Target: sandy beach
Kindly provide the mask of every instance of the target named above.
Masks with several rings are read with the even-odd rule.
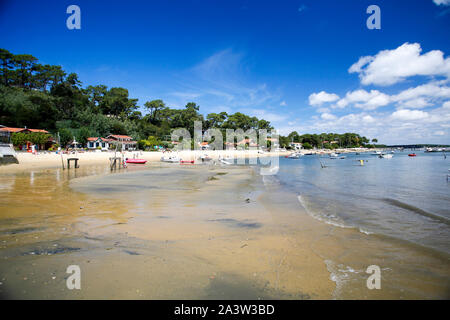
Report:
[[[447,296],[446,281],[435,281],[448,274],[448,258],[364,233],[354,228],[340,228],[312,218],[298,202],[296,193],[283,190],[259,174],[254,166],[182,165],[157,162],[158,153],[143,155],[156,160],[143,166],[133,166],[111,173],[107,160],[108,154],[91,154],[91,161],[82,161],[79,169],[61,170],[59,157],[47,155],[53,168],[43,168],[36,155],[23,155],[31,161],[16,165],[16,169],[0,173],[0,212],[0,297],[6,299],[305,299],[360,299],[437,298]],[[371,264],[383,266],[383,290],[367,290],[365,268]],[[82,271],[82,290],[68,290],[66,286],[68,265],[78,265]],[[419,272],[424,262],[427,266],[428,273]]]
[[[17,158],[20,164],[11,164],[0,166],[0,172],[15,172],[23,170],[36,169],[62,168],[62,165],[67,166],[67,158],[78,158],[80,166],[84,164],[90,165],[95,164],[109,164],[109,158],[116,156],[131,159],[135,158],[144,159],[150,162],[160,162],[161,157],[173,154],[178,156],[184,160],[194,160],[198,162],[199,157],[206,154],[214,160],[221,158],[239,159],[252,158],[285,156],[290,154],[295,151],[265,152],[254,150],[239,151],[235,150],[205,151],[198,150],[188,151],[177,152],[159,152],[137,151],[127,151],[122,153],[110,151],[106,152],[72,152],[61,155],[54,152],[39,152],[35,154],[24,152],[17,152]],[[296,152],[305,154],[311,152],[316,154],[323,155],[333,152],[330,150],[301,150]],[[336,149],[334,152],[346,153],[355,152],[366,152],[371,149]]]
[[[0,292],[2,298],[20,298],[70,299],[74,298],[193,299],[293,299],[330,299],[335,284],[330,280],[326,265],[310,246],[314,238],[311,233],[313,225],[321,226],[309,217],[296,228],[289,227],[289,220],[295,218],[295,211],[289,210],[277,211],[264,194],[263,185],[251,167],[195,167],[153,166],[144,170],[137,168],[124,173],[102,175],[110,169],[104,166],[86,165],[76,170],[53,169],[35,172],[31,181],[29,175],[1,176],[2,186],[8,189],[10,197],[2,202],[0,268],[2,278]],[[83,290],[65,290],[65,270],[69,264],[78,264],[84,272]],[[32,201],[16,198],[16,192],[25,193]],[[148,181],[146,189],[136,188],[140,181]],[[315,277],[306,276],[314,271]]]

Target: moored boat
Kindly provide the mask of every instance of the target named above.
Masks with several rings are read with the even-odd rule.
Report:
[[[126,158],[126,163],[129,164],[144,164],[148,161],[147,160],[141,159],[130,159]]]

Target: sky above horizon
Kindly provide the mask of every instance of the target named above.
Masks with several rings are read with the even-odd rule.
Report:
[[[61,65],[65,71],[77,73],[84,86],[103,84],[109,86],[128,88],[131,98],[139,98],[138,106],[143,106],[146,101],[162,98],[169,107],[182,108],[192,100],[199,105],[202,114],[225,111],[229,113],[241,112],[269,120],[283,136],[294,130],[299,133],[355,132],[386,144],[430,143],[450,144],[450,0],[385,1],[347,0],[254,1],[160,0],[139,1],[87,0],[56,1],[0,0],[0,46],[15,54],[28,53],[38,58],[40,63]],[[81,30],[70,30],[66,27],[67,7],[73,4],[81,8]],[[374,4],[381,8],[381,29],[369,30],[366,25],[368,6]]]

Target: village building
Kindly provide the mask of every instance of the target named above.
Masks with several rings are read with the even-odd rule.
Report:
[[[208,142],[203,142],[199,143],[199,145],[202,151],[203,150],[210,150],[210,146]]]
[[[302,143],[295,142],[291,142],[289,145],[292,149],[296,150],[300,150],[303,149]]]
[[[49,132],[45,130],[41,129],[37,129],[21,128],[12,127],[0,126],[0,142],[11,144],[11,138],[12,134],[17,133],[42,133],[49,134]],[[47,149],[51,147],[55,142],[55,140],[50,136],[47,142],[39,147],[42,149]],[[17,146],[21,149],[31,150],[33,143],[27,141],[25,145],[21,146]]]
[[[108,140],[109,140],[109,144],[122,144],[124,150],[136,150],[137,145],[137,141],[133,141],[132,137],[124,135],[110,135],[105,138]]]
[[[110,148],[110,142],[112,142],[108,139],[100,137],[88,137],[87,140],[86,148],[90,150],[96,149],[107,150]]]

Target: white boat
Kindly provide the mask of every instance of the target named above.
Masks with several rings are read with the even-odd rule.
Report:
[[[330,159],[338,159],[338,154],[333,152],[333,154],[332,152],[329,156]]]
[[[382,154],[381,151],[376,151],[372,153],[370,154],[372,155],[381,155]]]
[[[203,162],[211,161],[213,159],[206,154],[204,154],[202,155],[197,159],[200,160]]]
[[[161,161],[164,162],[173,163],[177,163],[181,161],[181,159],[177,156],[163,156],[162,158],[161,156]]]
[[[382,154],[378,157],[381,158],[389,159],[393,157],[393,154]]]
[[[292,153],[288,156],[286,156],[286,158],[293,159],[298,159],[302,156],[304,155],[300,153]]]
[[[219,162],[222,164],[228,165],[232,165],[232,162],[228,161],[224,159],[219,159]]]

